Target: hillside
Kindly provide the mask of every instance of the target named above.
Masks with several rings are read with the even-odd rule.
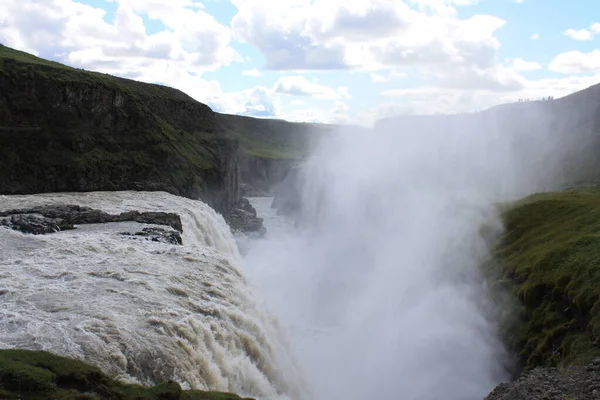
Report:
[[[15,194],[58,191],[126,190],[161,190],[188,197],[200,197],[225,214],[237,199],[237,142],[227,137],[211,109],[177,90],[72,68],[32,56],[0,45],[0,172],[0,194]]]
[[[503,336],[511,349],[517,354],[523,366],[528,370],[537,366],[564,367],[571,365],[584,365],[600,354],[600,186],[587,186],[563,191],[535,194],[513,204],[505,205],[503,213],[506,230],[496,246],[493,263],[487,263],[487,270],[494,278],[494,292],[503,308]]]
[[[450,115],[427,115],[405,116],[383,119],[375,123],[375,130],[392,130],[401,134],[425,134],[432,131],[439,132],[469,130],[476,130],[486,135],[501,135],[508,138],[516,159],[528,159],[527,154],[539,154],[544,152],[549,155],[548,163],[553,166],[552,176],[542,177],[568,186],[577,183],[600,180],[600,158],[598,154],[600,147],[600,83],[565,97],[548,101],[535,101],[504,104],[479,112]],[[544,165],[524,164],[524,168],[545,169]]]

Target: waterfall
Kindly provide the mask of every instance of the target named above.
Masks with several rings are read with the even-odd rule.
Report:
[[[175,380],[187,388],[233,392],[243,395],[269,399],[295,397],[301,389],[296,375],[292,380],[281,371],[293,371],[295,367],[288,355],[287,345],[275,319],[253,295],[246,282],[236,244],[223,218],[202,202],[159,192],[95,192],[91,193],[66,193],[0,197],[0,211],[51,204],[75,204],[113,213],[135,210],[172,212],[180,215],[183,227],[183,246],[147,241],[118,234],[137,227],[135,222],[81,225],[74,230],[35,236],[0,228],[0,291],[0,347],[45,350],[86,361],[127,382],[151,384],[170,379]]]

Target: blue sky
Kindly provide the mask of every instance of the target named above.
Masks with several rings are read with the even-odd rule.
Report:
[[[277,0],[96,0],[0,0],[0,43],[74,66],[172,86],[211,106],[215,111],[299,121],[370,124],[379,118],[410,113],[450,113],[475,110],[523,98],[559,97],[600,82],[600,2],[588,0]]]

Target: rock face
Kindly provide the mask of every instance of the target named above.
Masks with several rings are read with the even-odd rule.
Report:
[[[233,230],[238,230],[247,233],[257,232],[262,235],[267,232],[263,225],[263,219],[257,216],[257,212],[247,198],[241,198],[240,200],[232,210],[230,214],[230,224]]]
[[[161,190],[181,196],[201,199],[226,216],[238,197],[237,141],[228,136],[210,108],[175,89],[79,70],[38,58],[0,45],[0,194],[26,194],[47,192],[111,190]]]
[[[517,381],[499,384],[484,400],[563,400],[567,399],[586,400],[595,400],[600,399],[600,359],[596,359],[586,367],[571,367],[559,372],[555,369],[547,369],[539,367],[521,376]]]

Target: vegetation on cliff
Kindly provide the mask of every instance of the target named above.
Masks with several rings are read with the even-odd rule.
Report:
[[[526,369],[542,366],[554,366],[583,365],[600,354],[600,188],[588,186],[559,192],[535,194],[505,208],[503,212],[506,230],[497,245],[493,264],[487,264],[496,275],[496,288],[509,291],[519,301],[507,310],[504,319],[503,334],[510,348],[518,354]]]
[[[0,45],[0,172],[0,193],[8,194],[59,191],[122,190],[161,190],[188,197],[200,197],[218,210],[225,213],[237,199],[237,143],[226,135],[211,109],[179,91],[165,86],[149,84],[69,67]]]
[[[284,159],[299,160],[307,155],[316,139],[322,134],[332,132],[336,127],[332,125],[303,123],[294,123],[282,120],[266,119],[260,119],[243,116],[224,114],[216,114],[219,120],[231,136],[240,142],[240,149],[246,156],[273,159]]]
[[[28,399],[35,400],[50,399],[65,400],[69,399],[88,400],[102,399],[121,400],[242,400],[238,395],[220,392],[208,392],[193,390],[182,390],[179,384],[175,382],[166,382],[152,387],[124,384],[116,381],[106,376],[97,368],[80,361],[58,356],[47,352],[23,350],[0,350],[0,399]]]

